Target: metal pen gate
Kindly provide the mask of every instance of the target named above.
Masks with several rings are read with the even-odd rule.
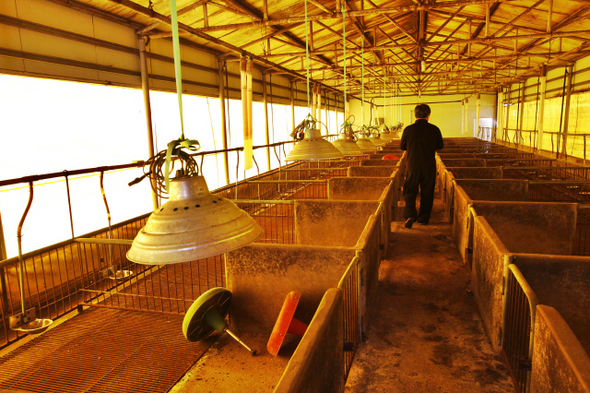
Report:
[[[533,346],[533,335],[537,298],[517,267],[512,263],[508,268],[505,297],[504,326],[502,349],[509,365],[509,370],[515,382],[515,386],[520,393],[527,393],[529,388],[532,364]]]

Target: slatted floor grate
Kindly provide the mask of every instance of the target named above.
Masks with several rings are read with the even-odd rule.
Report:
[[[8,353],[0,359],[0,388],[36,392],[167,392],[188,370],[213,343],[213,338],[195,343],[187,342],[182,333],[182,315],[177,315],[107,309],[101,308],[88,310]]]

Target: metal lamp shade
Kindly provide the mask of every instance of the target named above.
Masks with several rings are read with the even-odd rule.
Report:
[[[329,142],[322,138],[320,130],[316,129],[311,129],[306,131],[304,139],[296,143],[292,150],[287,155],[285,159],[287,161],[301,161],[327,159],[343,158],[343,155],[339,150]]]
[[[364,153],[353,139],[349,137],[344,134],[339,135],[339,139],[331,143],[342,153],[343,156],[360,156],[364,155]]]
[[[240,248],[256,240],[262,235],[263,231],[255,220],[229,200],[210,193],[203,175],[172,180],[170,184],[170,199],[149,217],[145,225],[136,236],[127,255],[128,260],[136,263],[154,265],[162,265],[180,263],[214,256]]]
[[[386,140],[384,141],[388,142],[395,138],[395,136],[392,132],[388,132],[382,131],[381,134],[381,139]]]
[[[368,139],[376,146],[379,147],[384,146],[387,142],[382,139],[378,136],[372,136]]]
[[[361,149],[363,153],[371,153],[376,151],[378,147],[374,145],[366,135],[361,135],[357,141],[356,142],[357,146]]]

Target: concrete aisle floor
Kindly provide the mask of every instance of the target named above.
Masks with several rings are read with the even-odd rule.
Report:
[[[493,351],[470,290],[470,276],[468,268],[464,264],[452,240],[452,227],[444,217],[442,201],[436,199],[430,224],[426,226],[415,224],[412,229],[406,229],[401,221],[393,223],[391,246],[381,265],[378,297],[370,319],[370,326],[366,334],[366,340],[360,344],[346,384],[346,393],[403,392],[421,393],[453,392],[514,392],[513,385],[501,357]]]

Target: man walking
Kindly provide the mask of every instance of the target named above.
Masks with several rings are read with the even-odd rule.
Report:
[[[401,149],[406,151],[406,180],[403,187],[403,192],[405,203],[404,215],[406,228],[411,228],[415,220],[420,224],[428,224],[432,209],[434,196],[436,176],[436,162],[435,155],[437,150],[443,149],[443,141],[440,129],[429,122],[431,110],[427,104],[420,104],[415,107],[416,122],[404,129],[401,141]],[[416,198],[420,190],[420,212],[416,208]]]

